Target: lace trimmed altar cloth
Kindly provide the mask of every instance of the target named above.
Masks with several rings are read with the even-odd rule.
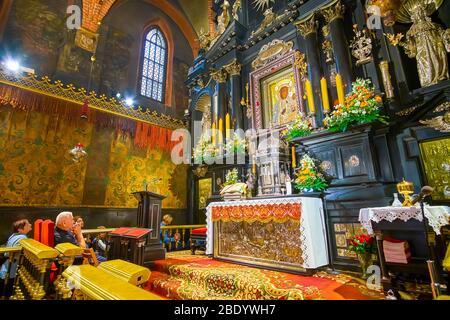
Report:
[[[207,237],[206,254],[213,254],[214,258],[258,266],[282,269],[286,271],[305,272],[328,264],[328,255],[325,224],[322,199],[313,197],[287,197],[283,198],[252,199],[240,201],[213,202],[207,206]]]
[[[386,207],[364,208],[360,209],[359,217],[359,221],[363,227],[367,230],[369,234],[373,234],[373,231],[371,221],[378,223],[383,220],[386,220],[392,222],[397,219],[401,220],[405,222],[411,219],[415,219],[419,221],[423,221],[423,219],[420,206],[404,207],[391,207]],[[446,206],[432,206],[424,205],[424,212],[425,216],[428,220],[428,223],[433,229],[436,234],[440,236],[440,228],[450,223],[450,208]]]

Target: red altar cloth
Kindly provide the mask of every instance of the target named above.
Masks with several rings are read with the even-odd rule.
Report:
[[[270,204],[259,204],[243,205],[238,202],[234,205],[220,206],[216,206],[212,208],[212,222],[221,221],[227,222],[228,221],[241,222],[239,221],[253,222],[257,221],[264,222],[274,221],[279,223],[283,223],[289,219],[300,221],[301,217],[301,203]]]

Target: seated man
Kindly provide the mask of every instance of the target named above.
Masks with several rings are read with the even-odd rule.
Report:
[[[66,212],[61,212],[56,218],[55,224],[54,241],[55,246],[61,243],[71,243],[75,245],[79,246],[86,249],[86,244],[83,235],[81,231],[81,224],[77,223],[74,223],[74,220],[72,212]]]

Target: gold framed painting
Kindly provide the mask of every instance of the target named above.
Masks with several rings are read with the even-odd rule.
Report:
[[[253,128],[260,129],[278,128],[283,129],[287,124],[292,123],[299,112],[304,112],[303,99],[303,90],[298,69],[295,65],[295,52],[291,50],[269,63],[257,69],[250,74],[250,79],[251,93],[250,97],[253,114]]]
[[[261,80],[261,84],[263,97],[263,106],[262,110],[263,114],[264,127],[269,128],[281,126],[294,121],[299,110],[298,107],[297,94],[295,86],[295,77],[292,69],[288,67],[273,75]]]

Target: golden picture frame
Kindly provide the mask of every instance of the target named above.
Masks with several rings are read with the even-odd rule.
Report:
[[[253,112],[253,128],[258,129],[282,129],[294,121],[297,114],[305,111],[303,103],[303,89],[298,68],[295,65],[295,51],[291,50],[285,54],[257,69],[250,74],[251,104]]]

